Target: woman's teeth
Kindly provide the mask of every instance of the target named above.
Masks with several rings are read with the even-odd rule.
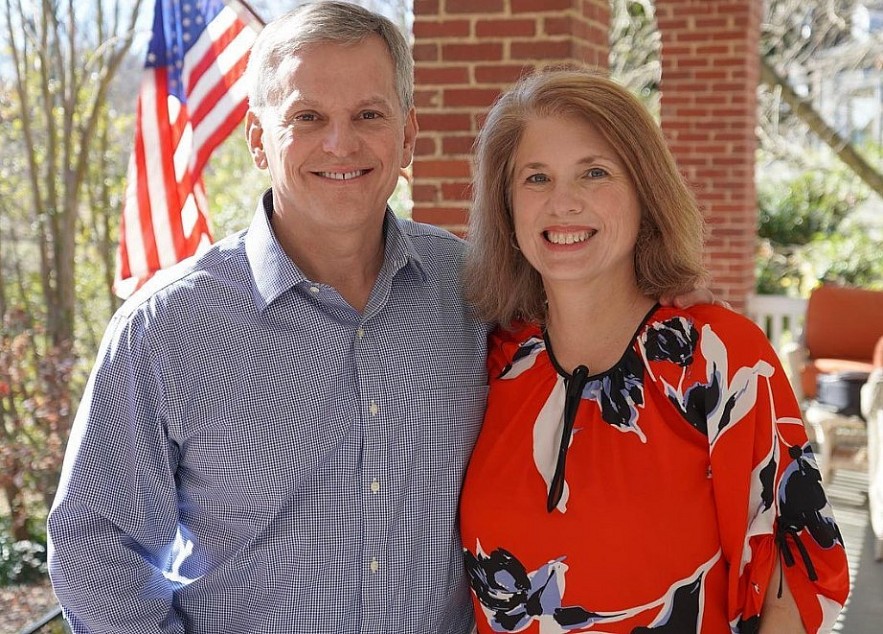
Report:
[[[557,244],[567,245],[587,241],[594,233],[594,231],[590,231],[575,232],[559,232],[547,231],[543,233],[545,237],[550,243]]]

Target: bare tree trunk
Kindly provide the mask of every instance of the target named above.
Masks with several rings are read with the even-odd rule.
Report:
[[[11,480],[7,478],[4,482],[2,487],[6,501],[10,509],[10,534],[13,541],[22,541],[30,539],[27,523],[28,515],[26,507],[23,498],[23,490]],[[20,465],[13,465],[12,468],[19,472],[22,470]]]
[[[18,302],[41,293],[43,305],[24,312],[27,322],[15,341],[23,354],[7,358],[10,397],[3,399],[0,418],[3,427],[0,450],[4,471],[0,484],[15,512],[21,505],[16,487],[37,487],[48,503],[53,499],[72,417],[71,376],[76,359],[75,320],[77,313],[77,235],[83,224],[83,194],[88,178],[104,178],[91,167],[94,145],[108,115],[107,100],[110,84],[132,47],[136,22],[143,0],[92,0],[90,12],[83,13],[85,2],[70,0],[42,0],[35,2],[0,0],[5,11],[1,46],[10,56],[11,100],[16,107],[12,113],[21,125],[21,136],[15,141],[23,156],[22,188],[31,197],[26,204],[33,212],[40,281],[26,290],[20,274]],[[41,406],[14,409],[26,396]],[[89,28],[79,30],[77,20],[88,14]],[[11,309],[7,294],[1,293],[3,305]],[[15,460],[13,448],[29,458]],[[11,266],[0,258],[0,265],[19,267],[15,256]],[[20,476],[28,470],[28,483],[22,484]],[[105,206],[104,214],[115,213]]]

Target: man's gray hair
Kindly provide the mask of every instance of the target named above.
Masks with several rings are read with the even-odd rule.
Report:
[[[413,106],[413,60],[409,44],[399,28],[386,17],[371,12],[355,4],[334,0],[326,0],[302,6],[287,13],[266,25],[252,47],[246,73],[249,90],[249,106],[256,110],[276,103],[283,96],[276,93],[281,89],[274,75],[283,60],[294,55],[305,45],[321,42],[332,42],[344,44],[355,44],[374,34],[379,35],[386,44],[394,64],[396,87],[404,113]]]

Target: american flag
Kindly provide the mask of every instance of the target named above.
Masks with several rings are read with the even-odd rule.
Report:
[[[243,78],[249,51],[260,28],[243,20],[244,11],[229,7],[221,0],[156,0],[152,37],[146,59],[138,100],[134,146],[128,167],[127,186],[121,223],[115,286],[116,295],[126,298],[157,271],[198,252],[212,242],[201,173],[211,153],[241,121],[247,107],[247,90]]]

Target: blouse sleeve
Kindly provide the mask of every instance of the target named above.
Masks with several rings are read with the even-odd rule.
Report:
[[[693,367],[704,372],[707,383],[717,385],[706,400],[711,469],[724,554],[729,566],[728,610],[734,632],[756,633],[768,584],[782,584],[783,578],[771,576],[777,557],[781,559],[781,570],[795,599],[807,634],[830,632],[848,594],[849,580],[844,543],[822,485],[820,472],[806,434],[798,404],[777,355],[763,333],[751,321],[728,311],[716,310],[701,327],[698,350],[701,361]]]
[[[513,370],[513,365],[523,366],[532,364],[532,358],[542,345],[543,338],[541,329],[536,324],[522,323],[518,322],[510,329],[498,327],[490,334],[489,339],[487,359],[488,378],[492,381]]]

